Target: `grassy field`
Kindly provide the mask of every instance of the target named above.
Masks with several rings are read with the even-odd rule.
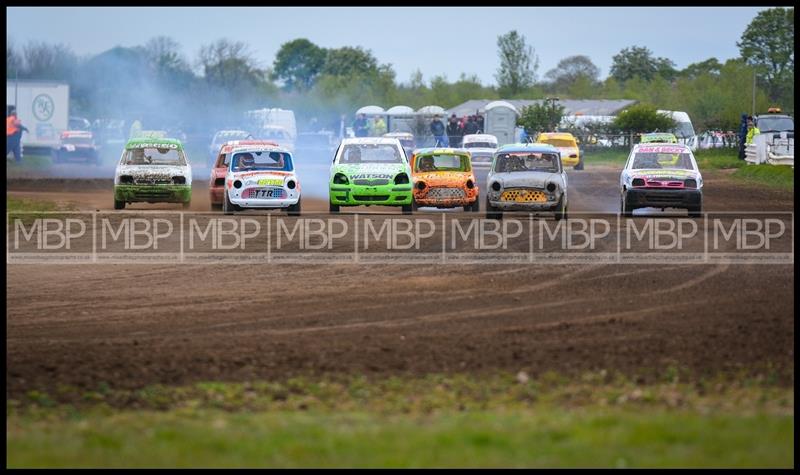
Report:
[[[775,386],[766,378],[705,380],[693,383],[683,383],[677,372],[664,378],[664,382],[645,386],[603,373],[587,374],[576,381],[549,375],[533,380],[522,374],[477,378],[473,376],[431,376],[371,380],[356,378],[334,380],[292,379],[284,382],[204,383],[178,388],[157,386],[134,391],[117,391],[102,383],[92,392],[60,387],[59,394],[28,393],[25,398],[7,400],[7,466],[15,467],[565,467],[793,467],[793,389]],[[55,403],[65,396],[76,398],[72,403]]]
[[[785,165],[778,166],[774,165],[762,164],[760,165],[750,165],[742,167],[732,174],[734,178],[746,181],[752,183],[756,183],[788,190],[794,189],[794,172],[793,168]]]

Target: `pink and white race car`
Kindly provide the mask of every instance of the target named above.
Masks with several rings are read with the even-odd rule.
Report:
[[[702,194],[703,180],[694,156],[690,147],[682,144],[651,144],[637,144],[631,151],[620,177],[621,201],[621,213],[625,216],[631,216],[634,210],[640,208],[678,208],[687,209],[690,217],[700,217],[702,210]]]

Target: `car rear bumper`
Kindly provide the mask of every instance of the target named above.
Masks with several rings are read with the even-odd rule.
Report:
[[[702,191],[695,189],[682,189],[678,190],[670,189],[629,189],[626,193],[626,202],[631,209],[638,208],[652,207],[659,208],[669,207],[676,208],[688,208],[701,206],[702,200]]]

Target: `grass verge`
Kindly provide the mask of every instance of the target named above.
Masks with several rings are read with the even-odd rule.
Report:
[[[773,187],[786,190],[790,190],[794,188],[794,170],[790,166],[778,165],[761,164],[759,165],[750,165],[742,167],[735,171],[731,176],[737,179]]]
[[[7,195],[6,209],[8,218],[8,222],[18,219],[26,224],[40,218],[53,218],[59,216],[58,211],[71,211],[75,209],[73,206],[61,205],[51,201],[26,199],[12,197]]]
[[[675,372],[670,382],[646,385],[596,372],[575,381],[548,374],[534,380],[524,375],[407,377],[372,380],[360,377],[341,380],[297,378],[282,382],[226,383],[200,383],[185,387],[155,386],[133,391],[116,391],[103,384],[83,395],[83,403],[57,405],[52,397],[32,391],[25,398],[7,400],[7,465],[11,467],[548,467],[787,467],[793,466],[793,389],[758,381],[707,380],[683,384]]]

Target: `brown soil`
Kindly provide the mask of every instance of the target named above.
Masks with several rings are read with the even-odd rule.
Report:
[[[650,381],[673,366],[701,375],[773,372],[785,385],[793,382],[794,320],[794,277],[792,265],[350,265],[86,265],[7,265],[7,396],[17,397],[34,388],[55,394],[61,384],[93,390],[101,383],[131,389],[153,384],[182,384],[206,380],[241,381],[304,374],[361,374],[381,376],[400,374],[515,372],[524,370],[533,375],[549,371],[571,374],[603,369]],[[706,176],[705,209],[711,211],[793,211],[793,194],[746,185],[709,172]],[[570,173],[571,211],[618,211],[617,171],[600,167]],[[9,182],[9,195],[53,200],[86,209],[111,209],[110,189],[58,188],[45,192]],[[191,209],[208,211],[208,199],[202,187],[195,195]],[[309,200],[303,210],[325,210],[325,201]],[[67,399],[81,397],[74,391],[58,396]],[[136,205],[134,209],[159,208],[152,205]]]

